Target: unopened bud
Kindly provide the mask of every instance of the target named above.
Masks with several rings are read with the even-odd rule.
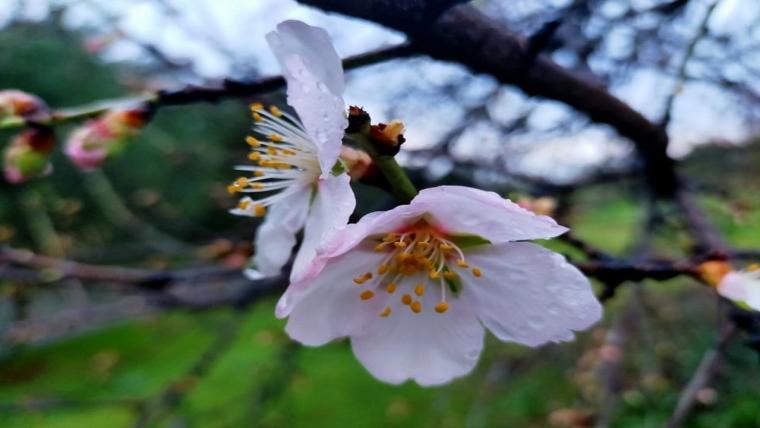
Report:
[[[405,129],[404,123],[398,120],[393,120],[387,124],[381,123],[377,125],[372,125],[370,130],[369,137],[377,149],[384,154],[391,155],[397,154],[405,140],[403,133]]]
[[[29,128],[16,135],[7,147],[3,157],[4,173],[5,179],[11,183],[21,183],[33,178],[49,174],[52,170],[49,160],[49,156],[55,143],[53,133],[47,128]]]
[[[515,203],[521,207],[531,211],[538,215],[553,216],[557,207],[557,202],[555,198],[544,196],[546,197],[531,198],[527,197],[518,199]]]
[[[25,92],[13,89],[0,91],[0,119],[11,117],[17,117],[25,119],[36,120],[46,119],[49,115],[49,109],[42,99],[33,95],[29,94]]]
[[[95,119],[88,122],[73,131],[68,138],[64,152],[75,165],[86,171],[100,167],[107,158],[120,152],[128,138],[134,136],[146,123],[150,113],[145,109],[130,109],[128,110],[112,110]]]
[[[369,171],[373,168],[373,162],[371,157],[366,152],[346,146],[342,146],[340,154],[340,159],[346,168],[348,173],[352,180],[358,181],[365,177]]]
[[[697,270],[701,278],[708,284],[714,287],[717,287],[725,276],[733,270],[732,266],[726,260],[712,260],[701,263],[697,268]]]
[[[363,108],[356,106],[350,106],[348,112],[348,122],[349,124],[345,131],[347,134],[362,132],[363,128],[364,129],[370,125],[370,116]]]

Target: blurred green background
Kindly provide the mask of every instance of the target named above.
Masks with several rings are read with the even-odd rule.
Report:
[[[475,372],[444,387],[425,389],[409,384],[397,387],[378,383],[355,361],[346,341],[311,350],[290,343],[273,314],[274,298],[267,298],[245,308],[147,313],[129,320],[28,343],[5,341],[0,349],[0,427],[119,427],[142,426],[181,427],[386,427],[591,426],[600,409],[608,409],[616,427],[659,427],[669,418],[680,391],[715,338],[718,307],[711,291],[686,279],[626,286],[606,307],[605,320],[572,343],[529,349],[490,339]],[[203,260],[236,266],[244,261],[255,222],[225,213],[235,202],[224,189],[236,176],[231,167],[244,159],[248,112],[243,100],[213,105],[194,105],[163,109],[120,158],[108,163],[102,171],[79,173],[59,152],[53,156],[55,174],[20,186],[0,185],[0,243],[87,262],[157,268],[183,266]],[[15,25],[0,32],[0,88],[15,87],[38,95],[54,106],[72,106],[104,98],[134,94],[137,89],[124,83],[141,72],[128,64],[103,64],[83,50],[79,35],[44,23]],[[760,182],[760,144],[736,148],[701,148],[683,162],[683,172],[698,179],[702,190],[699,200],[730,242],[741,248],[760,247]],[[624,181],[592,186],[569,194],[570,210],[564,218],[576,235],[616,255],[630,254],[643,225],[643,196],[634,182]],[[689,420],[688,427],[760,427],[758,356],[738,341],[731,346],[714,385],[701,392],[699,408]],[[98,284],[32,285],[0,281],[2,323],[8,325],[32,313],[38,316],[77,304],[77,299],[110,301],[119,291]],[[665,221],[653,243],[655,254],[680,256],[689,243],[682,224]],[[626,335],[623,347],[609,349],[611,334]],[[581,256],[559,243],[549,243],[554,248],[577,257]],[[56,134],[62,139],[71,128],[59,127]],[[13,134],[4,132],[0,141],[7,141]]]

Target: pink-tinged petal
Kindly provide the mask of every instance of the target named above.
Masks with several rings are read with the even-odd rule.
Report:
[[[266,37],[269,45],[279,62],[287,82],[288,103],[296,110],[307,132],[317,146],[319,159],[323,178],[328,175],[338,158],[345,129],[348,124],[345,114],[345,106],[342,98],[345,85],[341,60],[334,48],[328,35],[323,29],[311,26],[299,21],[285,21],[277,26],[277,31],[270,32]]]
[[[482,274],[480,278],[464,275],[461,298],[471,303],[477,312],[479,318],[489,330],[501,340],[518,342],[530,346],[536,346],[549,342],[573,340],[573,331],[584,330],[598,321],[602,314],[602,308],[595,296],[589,282],[583,274],[558,254],[531,243],[505,243],[493,246],[483,246],[466,253],[468,263],[479,268]]]
[[[730,300],[742,302],[746,302],[748,298],[747,281],[745,274],[738,272],[730,272],[724,276],[717,289],[718,293],[722,296]]]
[[[271,205],[264,221],[257,231],[255,241],[255,254],[253,258],[254,268],[258,276],[263,277],[273,276],[279,274],[283,266],[287,263],[296,242],[296,235],[304,226],[308,212],[309,203],[311,196],[311,186],[305,186],[299,189],[285,190],[293,193],[284,197]]]
[[[101,166],[105,161],[108,153],[106,148],[101,143],[96,147],[87,147],[91,133],[89,128],[82,128],[72,134],[66,142],[66,146],[64,151],[66,155],[76,166],[82,170],[87,171],[95,169]]]
[[[364,246],[332,260],[325,267],[319,276],[291,284],[277,304],[276,315],[281,318],[289,316],[286,330],[290,337],[306,345],[317,346],[324,344],[334,339],[358,333],[362,331],[370,321],[375,321],[384,303],[381,299],[360,300],[360,294],[367,288],[354,283],[353,278],[376,268],[383,256],[373,251],[371,245]]]
[[[388,233],[413,223],[425,213],[424,207],[408,205],[402,205],[388,211],[371,213],[366,215],[356,224],[348,224],[333,236],[318,246],[316,253],[316,257],[312,259],[302,271],[301,278],[317,276],[328,261],[349,251],[362,242],[369,236]]]
[[[355,207],[356,201],[350,185],[350,177],[346,174],[335,176],[330,174],[325,178],[319,179],[316,196],[310,208],[304,231],[304,238],[294,262],[290,277],[292,281],[297,281],[306,272],[309,264],[315,259],[318,247],[323,243],[329,240],[348,223],[349,218]]]
[[[555,237],[567,231],[565,227],[559,225],[550,217],[537,215],[494,193],[464,186],[440,186],[423,190],[412,200],[412,205],[424,205],[432,215],[436,223],[449,233],[462,233],[478,235],[496,243],[522,240],[545,239]]]
[[[357,358],[369,372],[379,380],[393,384],[398,384],[411,379],[423,386],[438,385],[445,383],[469,373],[476,365],[483,346],[484,330],[470,306],[461,301],[453,301],[448,311],[441,314],[433,310],[439,298],[432,289],[421,298],[423,309],[421,313],[415,314],[406,306],[401,305],[397,297],[388,300],[392,303],[392,313],[387,317],[378,317],[368,325],[365,332],[352,335],[351,340],[352,348]]]

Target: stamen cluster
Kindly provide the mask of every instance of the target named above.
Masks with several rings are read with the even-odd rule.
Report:
[[[374,248],[375,252],[386,253],[375,272],[366,272],[352,279],[356,285],[367,287],[359,295],[360,300],[368,300],[373,298],[378,289],[392,295],[400,288],[404,288],[408,284],[408,292],[401,295],[400,302],[414,313],[422,313],[423,305],[420,298],[424,296],[428,287],[437,287],[440,299],[433,309],[438,313],[444,313],[450,308],[447,299],[447,288],[456,293],[460,283],[460,272],[466,272],[477,278],[481,276],[480,269],[469,266],[462,251],[451,239],[422,221],[409,230],[400,232],[392,232],[379,239]],[[378,314],[382,317],[388,317],[392,312],[392,306],[388,305]]]
[[[244,197],[239,203],[238,208],[254,216],[260,217],[266,214],[266,207],[288,195],[304,184],[310,184],[316,181],[320,174],[320,169],[316,147],[298,119],[282,111],[274,105],[266,109],[259,102],[250,105],[252,115],[254,122],[254,131],[265,138],[261,139],[251,136],[246,136],[246,143],[252,148],[247,158],[256,163],[252,166],[240,166],[236,169],[252,172],[252,177],[240,177],[227,187],[229,193],[249,193],[258,196],[269,192],[269,195],[259,198]]]

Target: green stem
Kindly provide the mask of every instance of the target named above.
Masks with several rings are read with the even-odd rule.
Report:
[[[405,203],[409,202],[417,195],[418,191],[405,172],[392,156],[379,155],[374,157],[375,162],[391,186],[392,192],[396,198]]]
[[[354,133],[347,135],[372,157],[377,166],[390,185],[392,194],[400,201],[404,203],[408,203],[417,195],[418,191],[406,173],[393,156],[379,154],[367,136],[361,133]]]

